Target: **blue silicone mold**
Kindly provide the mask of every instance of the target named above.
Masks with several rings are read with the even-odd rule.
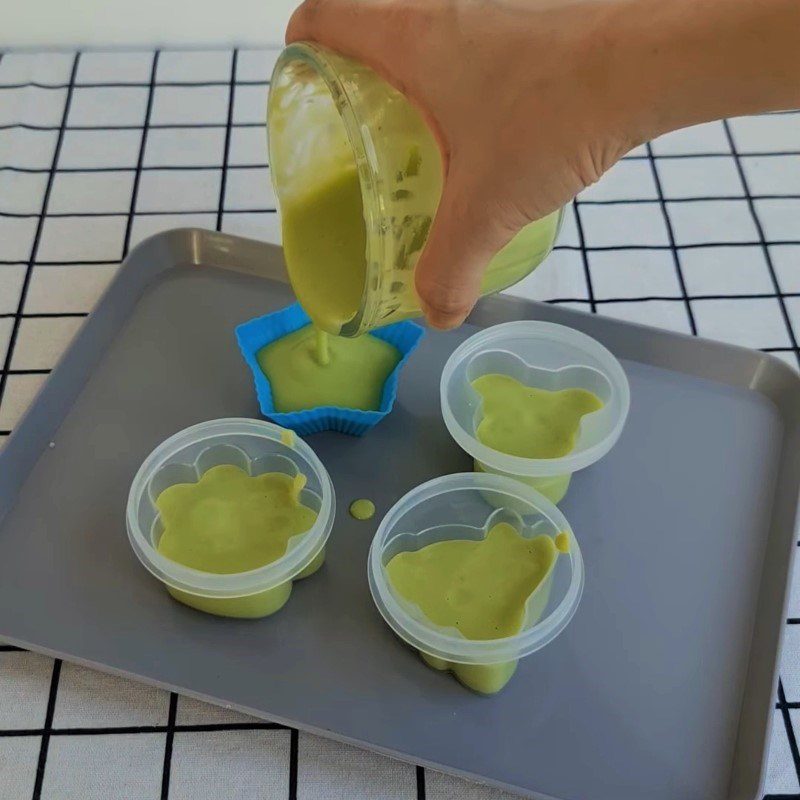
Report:
[[[236,338],[243,356],[253,375],[261,413],[281,426],[295,430],[300,436],[327,430],[333,430],[357,436],[362,435],[379,422],[391,412],[396,396],[400,371],[424,335],[424,329],[415,323],[406,321],[392,324],[369,333],[392,345],[400,351],[401,359],[384,384],[380,407],[376,412],[330,406],[324,406],[292,412],[279,412],[275,410],[270,382],[259,366],[256,355],[265,346],[309,324],[311,320],[299,304],[295,303],[279,311],[246,322],[236,327]]]

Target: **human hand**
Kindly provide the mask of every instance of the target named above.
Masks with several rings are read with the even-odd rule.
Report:
[[[528,222],[543,217],[571,200],[632,146],[610,113],[593,95],[595,81],[587,80],[596,51],[591,41],[594,20],[581,3],[570,7],[550,2],[443,2],[435,0],[309,0],[300,7],[290,22],[286,41],[314,40],[372,67],[418,106],[436,135],[442,152],[445,181],[438,212],[415,271],[416,289],[430,323],[442,329],[460,324],[477,300],[482,273],[492,256]]]
[[[454,327],[463,321],[478,297],[482,274],[492,256],[526,224],[559,208],[596,180],[633,146],[665,131],[722,116],[778,108],[800,100],[800,52],[795,37],[800,25],[800,3],[793,0],[561,0],[305,0],[290,21],[286,41],[313,40],[371,67],[419,108],[438,139],[443,158],[444,188],[437,214],[415,271],[416,289],[429,322],[440,328]]]

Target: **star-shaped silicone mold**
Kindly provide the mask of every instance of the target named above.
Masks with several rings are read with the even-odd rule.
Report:
[[[555,369],[548,369],[530,364],[512,352],[496,350],[479,353],[467,365],[466,375],[474,409],[473,426],[474,434],[479,441],[495,450],[514,456],[533,459],[551,459],[563,457],[593,437],[593,429],[600,431],[606,425],[607,405],[612,391],[609,381],[600,371],[588,366],[573,365]]]
[[[395,347],[401,354],[400,360],[385,380],[379,410],[373,411],[327,406],[323,406],[291,412],[276,412],[271,384],[258,362],[257,356],[260,350],[269,344],[310,324],[310,319],[299,304],[295,303],[276,312],[246,322],[236,327],[236,336],[239,348],[253,376],[258,400],[262,414],[283,427],[291,429],[302,435],[329,430],[334,430],[353,435],[363,435],[391,412],[397,395],[399,376],[403,367],[424,336],[424,329],[410,321],[395,323],[367,334],[379,338]]]

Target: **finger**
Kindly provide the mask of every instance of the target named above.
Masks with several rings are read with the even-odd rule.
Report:
[[[369,53],[380,53],[381,42],[386,39],[385,32],[392,24],[392,0],[306,0],[296,10],[290,19],[286,33],[286,44],[298,41],[315,41],[345,55],[357,57]]]
[[[489,261],[505,243],[503,233],[489,221],[491,217],[480,208],[479,194],[470,189],[469,181],[459,179],[457,170],[453,170],[448,178],[428,240],[415,270],[416,290],[426,317],[432,326],[443,329],[455,328],[464,321],[479,297],[482,278]]]
[[[290,18],[285,35],[286,44],[303,40],[316,40],[319,30],[336,26],[337,22],[337,15],[344,13],[344,9],[353,6],[351,0],[336,0],[332,3],[321,0],[305,0],[293,13]]]

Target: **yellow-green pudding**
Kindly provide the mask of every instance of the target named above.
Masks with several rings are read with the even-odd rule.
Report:
[[[546,535],[526,539],[509,523],[501,522],[494,525],[482,540],[456,539],[437,542],[418,550],[399,553],[390,560],[386,568],[392,586],[403,598],[419,607],[425,616],[438,626],[457,629],[467,639],[496,639],[518,634],[523,622],[527,600],[548,575],[558,554],[554,539]]]
[[[426,618],[439,627],[454,629],[467,639],[476,640],[502,639],[519,633],[529,612],[528,601],[538,588],[547,595],[547,582],[559,553],[555,538],[544,534],[530,538],[523,537],[510,523],[500,522],[493,526],[482,540],[456,539],[436,542],[419,550],[402,552],[392,558],[386,566],[389,582],[401,597],[418,608]],[[463,684],[480,693],[491,694],[500,690],[516,670],[516,660],[488,665],[468,665],[455,663],[423,653],[426,663],[436,669],[450,669]],[[537,599],[536,608],[545,604]],[[561,539],[559,545],[568,547]]]
[[[219,465],[205,472],[198,482],[173,485],[161,492],[156,501],[163,528],[157,547],[158,552],[173,561],[203,572],[225,574],[247,572],[269,564],[284,556],[291,539],[308,531],[316,521],[317,513],[301,503],[299,496],[306,482],[303,475],[290,476],[282,473],[266,473],[252,477],[235,465]],[[170,589],[174,597],[203,611],[229,616],[260,617],[278,610],[289,598],[291,582],[271,590],[247,597],[223,600],[206,598],[201,599]],[[323,554],[297,577],[305,577],[318,569],[324,558]]]
[[[164,529],[158,543],[157,551],[174,561],[199,570],[216,573],[244,572],[271,563],[285,554],[290,539],[307,531],[316,519],[316,512],[300,503],[299,494],[306,482],[304,475],[297,475],[293,478],[283,473],[266,473],[251,477],[236,465],[219,465],[207,471],[197,483],[176,484],[161,492],[156,501]]]
[[[486,328],[464,340],[453,352],[444,366],[441,383],[441,410],[446,427],[457,444],[473,458],[475,470],[510,477],[531,486],[555,504],[563,500],[574,472],[585,469],[605,456],[620,438],[630,406],[630,387],[622,364],[599,342],[577,330],[564,326],[538,320],[518,320]]]
[[[475,433],[478,441],[495,451],[517,457],[533,459],[555,459],[569,454],[575,447],[581,420],[585,415],[601,409],[604,404],[597,395],[585,389],[573,388],[552,391],[526,385],[507,374],[485,374],[471,382],[482,401],[481,419]],[[530,478],[514,477],[527,483],[554,502],[560,502],[567,490],[572,475],[568,473],[543,477]],[[485,471],[484,465],[475,460],[475,470]]]
[[[158,579],[174,598],[196,609],[221,616],[248,618],[263,617],[280,609],[289,598],[294,581],[312,574],[322,565],[335,511],[334,490],[326,469],[309,445],[290,431],[265,420],[236,418],[205,421],[174,434],[156,447],[144,461],[132,481],[126,509],[126,526],[130,545],[143,566]]]
[[[450,672],[459,682],[478,693],[488,695],[500,691],[516,671],[518,661],[552,642],[565,628],[578,607],[584,583],[583,563],[578,543],[563,513],[543,496],[518,481],[492,474],[466,472],[437,477],[407,492],[383,517],[372,541],[368,561],[368,577],[371,594],[381,616],[399,638],[419,653],[425,664],[437,670]],[[426,684],[422,691],[454,690],[407,659],[398,660],[398,669]],[[535,671],[528,676],[535,682]]]
[[[351,339],[326,334],[310,324],[267,344],[256,355],[259,366],[269,380],[275,411],[282,413],[329,406],[370,411],[379,411],[385,382],[401,359],[401,352],[389,343],[369,334]]]
[[[554,391],[528,386],[507,374],[485,374],[472,381],[472,386],[482,399],[481,419],[476,429],[476,435],[479,441],[496,451],[523,458],[540,459],[559,458],[571,452],[575,445],[581,420],[586,415],[602,408],[604,404],[597,395],[585,389],[571,388]]]
[[[314,323],[323,330],[336,332],[357,313],[361,302],[366,277],[366,236],[360,186],[355,164],[343,165],[340,172],[329,173],[323,180],[310,183],[304,193],[286,198],[282,205],[282,236],[288,272],[297,298]]]

